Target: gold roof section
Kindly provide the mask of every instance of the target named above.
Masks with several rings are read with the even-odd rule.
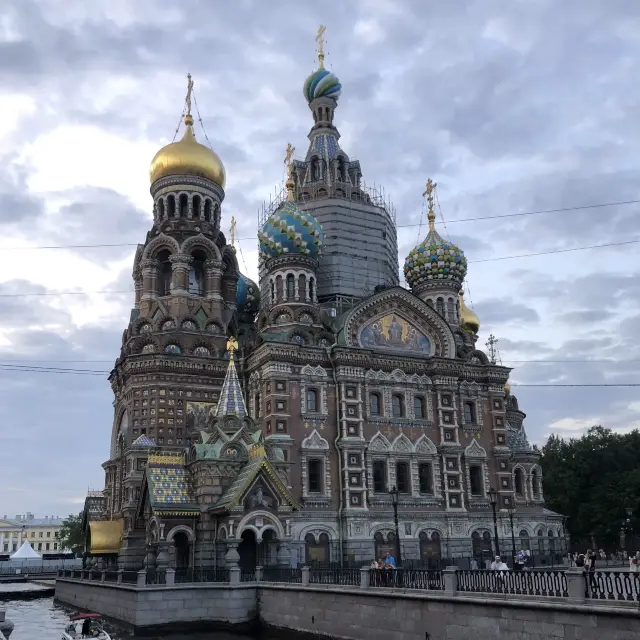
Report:
[[[120,549],[123,532],[123,520],[112,520],[110,521],[94,521],[89,523],[89,547],[86,551],[92,555],[118,554]]]

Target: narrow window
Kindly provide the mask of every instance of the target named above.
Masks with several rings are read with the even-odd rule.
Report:
[[[524,495],[524,490],[523,475],[522,471],[519,467],[518,469],[516,469],[514,474],[515,480],[515,490],[517,495],[522,496]]]
[[[398,394],[394,394],[392,397],[392,415],[397,418],[404,416],[404,404],[402,396]]]
[[[290,274],[291,275],[288,275],[286,279],[287,293],[287,299],[291,299],[295,297],[295,281],[294,276]]]
[[[454,302],[452,298],[447,299],[447,312],[448,318],[447,318],[449,322],[454,322],[455,320],[455,307]]]
[[[538,498],[539,490],[539,481],[537,471],[534,469],[531,473],[531,479],[533,496],[534,498]]]
[[[444,298],[438,298],[436,302],[436,309],[439,314],[444,318],[445,314]]]
[[[312,389],[308,389],[306,393],[306,408],[307,412],[318,412],[317,391]]]
[[[314,301],[315,291],[315,282],[314,278],[310,278],[309,281],[309,299],[312,303]]]
[[[192,214],[194,219],[200,219],[201,213],[201,197],[198,195],[194,195],[192,202]]]
[[[396,474],[397,488],[400,493],[410,493],[409,471],[408,462],[398,462],[396,465]]]
[[[416,419],[425,419],[425,414],[424,399],[417,395],[414,399],[414,410]]]
[[[370,396],[370,414],[374,416],[380,416],[380,395],[377,393],[372,393]]]
[[[481,496],[483,493],[483,489],[482,470],[480,466],[475,465],[470,467],[469,471],[470,483],[470,489],[471,495],[476,496]]]
[[[475,407],[473,402],[464,402],[464,420],[465,424],[476,424]]]
[[[205,221],[210,222],[211,222],[211,215],[212,207],[211,200],[207,199],[205,200],[204,213],[204,217]]]
[[[420,494],[433,494],[432,477],[432,471],[430,463],[421,463],[419,466],[419,472]]]
[[[383,461],[374,461],[373,464],[373,485],[374,493],[382,493],[386,492],[386,463]]]
[[[322,493],[322,483],[321,479],[322,473],[322,461],[313,459],[308,461],[308,489],[309,493]]]
[[[188,213],[188,195],[184,194],[180,194],[178,202],[179,204],[179,217],[186,218]]]

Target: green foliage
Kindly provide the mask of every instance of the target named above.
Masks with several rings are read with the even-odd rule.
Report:
[[[631,524],[636,533],[640,530],[640,431],[636,430],[626,434],[619,434],[595,425],[579,438],[567,440],[551,435],[541,451],[541,460],[545,501],[548,508],[568,516],[568,529],[573,538],[592,536],[614,544],[619,540],[620,530],[626,520],[626,507],[634,509]]]
[[[71,514],[64,520],[59,533],[59,540],[61,549],[72,551],[76,556],[82,554],[84,550],[84,538],[82,530],[83,513],[76,515]]]

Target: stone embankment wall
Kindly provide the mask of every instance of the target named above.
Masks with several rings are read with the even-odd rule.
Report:
[[[164,628],[198,626],[211,629],[229,626],[244,628],[258,620],[266,626],[346,640],[577,640],[640,640],[640,609],[630,603],[625,606],[614,601],[576,604],[566,600],[512,595],[450,595],[434,592],[424,593],[391,589],[270,583],[212,584],[185,584],[166,586],[133,586],[59,578],[56,585],[56,600],[81,609],[95,611],[146,632]]]

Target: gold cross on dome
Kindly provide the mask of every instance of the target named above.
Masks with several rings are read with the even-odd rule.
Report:
[[[231,233],[231,242],[233,248],[235,245],[236,225],[236,220],[234,216],[232,216],[231,221],[230,231]]]
[[[191,99],[194,83],[192,77],[190,73],[187,74],[188,82],[187,92],[186,96],[187,114],[191,114],[191,105],[192,107]]]
[[[432,209],[433,207],[434,193],[436,186],[437,188],[437,183],[434,183],[430,177],[426,184],[426,190],[424,191],[423,196],[426,196],[429,204],[429,208]]]
[[[227,349],[230,355],[230,357],[233,357],[233,353],[238,349],[238,343],[235,337],[231,336],[228,340],[226,346]]]
[[[286,149],[285,161],[284,161],[288,168],[291,163],[295,149],[291,144],[292,143],[288,143]]]
[[[320,24],[317,34],[316,38],[319,64],[320,68],[325,68],[323,63],[324,59],[324,51],[323,49],[324,41],[323,37],[326,30],[326,26]]]

